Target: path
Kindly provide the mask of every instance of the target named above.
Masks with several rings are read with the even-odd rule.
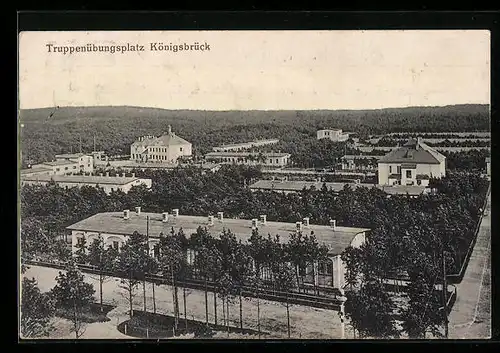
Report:
[[[457,289],[457,299],[449,316],[449,338],[456,339],[485,339],[491,337],[491,229],[491,192],[488,196],[486,209],[488,214],[482,218],[476,243],[472,253],[464,276],[462,282],[456,285]]]

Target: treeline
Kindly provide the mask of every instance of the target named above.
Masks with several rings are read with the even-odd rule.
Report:
[[[175,133],[193,143],[195,155],[201,155],[209,151],[214,146],[263,138],[278,138],[299,143],[304,139],[315,137],[317,129],[333,127],[355,132],[363,139],[373,134],[383,134],[402,130],[420,132],[471,131],[489,131],[489,106],[477,105],[427,108],[410,108],[357,111],[228,111],[224,112],[202,111],[172,111],[157,109],[122,107],[73,108],[22,110],[20,116],[24,126],[22,133],[22,149],[24,161],[41,162],[53,159],[56,154],[80,151],[80,145],[83,151],[91,151],[94,147],[94,136],[97,150],[103,150],[109,155],[121,155],[130,153],[130,145],[137,137],[145,135],[160,135],[171,125]]]

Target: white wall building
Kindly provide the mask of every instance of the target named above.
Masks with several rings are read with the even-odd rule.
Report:
[[[21,176],[21,185],[45,185],[52,181],[64,188],[69,188],[86,186],[95,187],[103,189],[105,193],[110,194],[111,192],[119,190],[127,194],[133,186],[145,185],[147,188],[151,188],[152,184],[151,179],[142,178],[138,178],[133,175],[130,177],[126,177],[124,173],[120,176],[103,176],[102,174],[98,176],[72,175],[43,175]]]
[[[174,163],[181,157],[190,157],[192,154],[192,144],[189,142],[178,136],[171,130],[170,124],[168,127],[168,131],[159,137],[151,136],[147,136],[141,137],[131,145],[130,159],[139,162]]]
[[[291,155],[287,153],[275,153],[239,152],[210,152],[205,155],[205,160],[210,161],[215,161],[216,163],[233,164],[260,165],[274,167],[282,167],[288,165],[290,162]]]
[[[343,133],[341,129],[323,129],[317,131],[317,139],[329,139],[332,141],[338,142],[347,141],[349,138],[349,134],[345,133]]]
[[[330,225],[317,225],[310,223],[308,217],[297,223],[272,222],[267,220],[265,215],[260,215],[259,219],[244,220],[240,219],[226,219],[220,211],[216,217],[211,216],[205,217],[181,215],[178,210],[173,210],[172,214],[164,213],[144,213],[139,207],[134,211],[126,210],[122,212],[100,213],[67,227],[71,231],[73,251],[77,249],[77,245],[84,237],[88,245],[100,235],[108,246],[113,246],[119,249],[135,231],[149,235],[149,246],[152,256],[156,253],[156,247],[159,242],[161,232],[166,235],[173,228],[178,231],[181,227],[188,238],[200,227],[206,227],[213,236],[220,234],[224,229],[229,230],[242,242],[246,242],[251,235],[253,229],[257,229],[262,234],[279,235],[282,242],[287,242],[291,233],[298,231],[308,235],[314,233],[319,243],[329,247],[329,259],[323,263],[315,263],[316,270],[313,278],[311,264],[306,268],[299,271],[306,271],[304,283],[327,287],[344,288],[345,265],[340,256],[348,246],[359,247],[365,242],[366,234],[370,229],[337,226],[335,220],[330,221]],[[188,255],[188,261],[192,262],[194,258],[194,253],[190,251]]]
[[[440,178],[446,176],[446,157],[421,141],[421,139],[410,139],[404,146],[394,149],[378,161],[378,177],[380,185],[418,185],[427,186],[430,178]]]

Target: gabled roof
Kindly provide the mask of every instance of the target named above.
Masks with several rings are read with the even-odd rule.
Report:
[[[69,226],[68,230],[99,232],[113,234],[131,235],[136,231],[146,235],[147,218],[149,215],[149,229],[148,233],[151,238],[159,237],[160,233],[167,234],[171,231],[172,227],[176,230],[182,228],[188,238],[194,233],[199,226],[206,227],[213,236],[218,236],[225,228],[235,234],[236,238],[244,243],[249,239],[252,233],[252,227],[251,220],[239,219],[225,219],[221,221],[214,219],[214,226],[208,226],[208,217],[180,215],[176,217],[169,215],[167,222],[162,222],[162,214],[140,212],[139,216],[131,210],[129,220],[123,219],[123,212],[100,213]],[[329,253],[334,255],[341,254],[352,242],[357,234],[370,231],[366,228],[361,228],[337,226],[335,230],[330,226],[310,224],[309,226],[303,226],[303,235],[310,235],[313,231],[319,243],[329,247]],[[269,233],[272,237],[279,234],[281,242],[287,242],[291,233],[296,232],[296,223],[291,223],[267,221],[265,225],[258,222],[258,232],[266,237]]]
[[[23,181],[44,182],[48,182],[52,180],[57,183],[85,184],[114,185],[125,185],[143,179],[135,177],[124,177],[116,176],[112,177],[100,176],[70,175],[42,175],[38,176],[34,176],[24,177],[22,179]]]
[[[439,164],[445,160],[445,156],[444,156],[431,147],[418,140],[410,139],[406,144],[401,147],[395,149],[379,159],[378,163],[406,163],[429,164]]]
[[[158,137],[145,137],[141,140],[138,140],[133,143],[133,145],[146,146],[144,147],[153,146],[160,146],[183,145],[191,145],[191,143],[171,132],[165,132],[164,134]]]

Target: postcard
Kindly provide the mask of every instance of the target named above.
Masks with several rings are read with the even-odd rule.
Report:
[[[20,31],[18,59],[19,135],[19,338],[79,340],[91,339],[144,340],[197,339],[305,340],[380,339],[485,339],[491,337],[490,32],[483,30],[304,30],[210,31]]]

